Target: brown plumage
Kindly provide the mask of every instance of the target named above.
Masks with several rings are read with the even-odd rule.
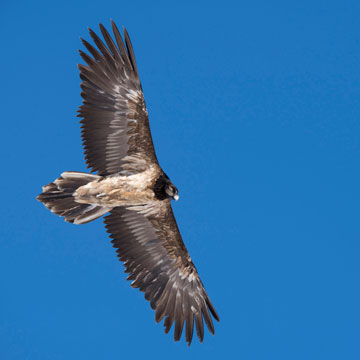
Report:
[[[178,200],[178,191],[158,164],[151,136],[147,111],[133,51],[128,34],[124,28],[125,45],[114,22],[112,24],[115,42],[100,23],[100,27],[105,43],[90,29],[90,34],[96,45],[97,49],[85,40],[81,40],[91,55],[79,51],[87,66],[79,64],[83,102],[79,109],[81,120],[82,136],[87,166],[98,175],[73,172],[65,172],[56,180],[43,188],[43,193],[36,197],[56,214],[64,217],[66,221],[82,225],[109,212],[105,219],[105,223],[119,258],[123,262],[132,286],[140,289],[155,311],[155,320],[159,323],[163,318],[166,334],[174,324],[174,339],[179,341],[184,327],[186,341],[190,345],[193,335],[194,321],[198,338],[202,343],[204,335],[203,320],[211,333],[214,334],[212,316],[219,322],[218,316],[205,290],[194,265],[182,240],[171,206],[171,199]]]

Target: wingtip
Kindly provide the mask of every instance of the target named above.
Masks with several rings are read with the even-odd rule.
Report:
[[[89,43],[87,40],[81,37],[80,38],[80,39],[82,43],[86,48]]]
[[[118,30],[118,28],[115,22],[112,20],[111,22],[112,28]]]
[[[125,27],[126,26],[123,26],[123,30],[125,38],[131,39],[130,38],[128,32]]]
[[[209,308],[212,315],[214,319],[218,322],[220,322],[220,318],[215,309],[213,308]]]
[[[89,35],[90,33],[91,37],[96,36],[97,38],[97,34],[89,27],[88,26]]]

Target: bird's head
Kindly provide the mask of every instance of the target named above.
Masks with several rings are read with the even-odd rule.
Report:
[[[167,198],[171,198],[177,201],[179,199],[178,190],[172,183],[166,174],[162,174],[156,181],[154,185],[154,191],[156,196],[159,200],[163,200]]]
[[[168,196],[177,201],[178,200],[179,200],[178,190],[170,181],[165,187],[165,192]]]

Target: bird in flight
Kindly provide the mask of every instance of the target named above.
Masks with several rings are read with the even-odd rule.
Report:
[[[36,198],[54,213],[64,217],[65,221],[76,224],[85,224],[109,213],[105,218],[105,225],[119,258],[123,263],[132,287],[141,289],[154,311],[156,323],[164,319],[165,333],[168,333],[174,323],[174,340],[179,341],[185,325],[185,340],[190,345],[193,337],[194,323],[199,341],[204,341],[204,320],[210,332],[215,334],[211,315],[219,322],[218,316],[208,296],[181,237],[171,206],[171,199],[179,200],[178,191],[158,163],[152,140],[147,111],[133,51],[128,33],[124,27],[125,44],[116,25],[112,20],[113,39],[101,23],[100,28],[104,41],[89,28],[90,34],[96,47],[81,39],[89,54],[80,50],[80,54],[87,65],[79,65],[83,103],[78,110],[81,125],[86,164],[95,174],[69,171],[62,173],[60,177],[43,187],[43,192]]]

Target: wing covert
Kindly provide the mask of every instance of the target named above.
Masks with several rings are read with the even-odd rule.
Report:
[[[87,65],[79,65],[83,102],[78,111],[78,116],[81,117],[82,138],[85,151],[85,159],[89,168],[103,176],[119,173],[126,175],[143,171],[157,161],[151,135],[147,111],[133,51],[128,34],[124,28],[125,45],[114,21],[112,25],[115,41],[111,37],[104,26],[100,24],[100,29],[104,39],[105,43],[90,29],[88,29],[97,49],[85,40],[81,39],[90,55],[80,50],[81,56]]]
[[[129,273],[128,280],[132,280],[131,286],[139,289],[145,293],[145,297],[150,303],[152,308],[156,311],[155,320],[159,322],[164,319],[165,332],[168,333],[175,322],[174,337],[175,341],[180,339],[184,325],[186,340],[189,346],[192,340],[194,321],[198,338],[202,342],[204,336],[203,319],[210,332],[214,335],[214,328],[210,313],[219,322],[219,318],[206,292],[193,263],[181,238],[172,210],[170,200],[165,201],[150,203],[146,205],[114,208],[105,219],[106,228],[111,235],[113,245],[117,250],[119,259],[124,262],[125,272]]]

